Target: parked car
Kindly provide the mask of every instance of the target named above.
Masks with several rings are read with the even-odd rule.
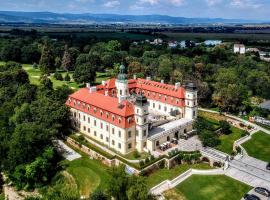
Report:
[[[266,167],[267,170],[270,170],[270,163],[268,163]]]
[[[270,191],[268,189],[261,187],[257,187],[253,190],[256,190],[254,191],[264,196],[269,197],[270,197]]]
[[[252,194],[245,194],[244,197],[245,200],[259,200],[261,199],[257,196]]]

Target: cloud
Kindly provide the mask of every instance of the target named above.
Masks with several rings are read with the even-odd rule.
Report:
[[[252,0],[232,0],[230,4],[232,7],[241,8],[252,8],[256,9],[262,7],[262,4],[257,3]]]
[[[109,1],[103,4],[104,7],[110,8],[114,8],[119,6],[120,4],[120,2],[116,0],[112,0],[114,1]]]
[[[176,6],[180,6],[184,4],[185,1],[183,0],[169,0],[170,3]]]
[[[184,4],[185,0],[141,0],[137,1],[134,5],[136,7],[140,8],[143,6],[141,5],[147,4],[154,5],[165,4],[169,4],[175,6],[180,6]]]
[[[214,6],[222,2],[222,0],[206,0],[207,5],[210,6]]]

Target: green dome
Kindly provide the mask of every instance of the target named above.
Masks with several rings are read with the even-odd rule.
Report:
[[[122,64],[120,67],[120,73],[118,75],[117,79],[120,80],[127,80],[128,77],[125,71],[126,71],[125,68],[124,64],[123,66]]]

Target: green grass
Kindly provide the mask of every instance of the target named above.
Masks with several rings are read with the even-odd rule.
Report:
[[[192,175],[192,176],[177,186],[174,190],[178,195],[177,199],[170,196],[169,193],[165,194],[167,199],[171,199],[178,200],[176,199],[195,200],[237,200],[241,199],[244,194],[251,190],[251,187],[224,175],[214,175],[210,176],[196,175]]]
[[[154,172],[147,177],[147,184],[148,188],[150,188],[154,186],[167,179],[171,180],[178,176],[189,169],[193,168],[194,169],[211,169],[213,168],[206,163],[200,163],[198,164],[191,164],[193,165],[186,164],[182,164],[175,167],[171,169],[165,169],[167,168],[161,169],[160,169]]]
[[[88,197],[92,192],[98,188],[102,190],[104,190],[107,186],[108,181],[110,177],[109,170],[109,168],[104,165],[99,161],[95,160],[92,160],[88,157],[84,155],[83,157],[70,162],[71,161],[65,161],[66,166],[67,164],[66,170],[69,174],[73,176],[78,187],[80,194],[81,195],[86,196]]]
[[[151,154],[145,153],[147,152],[138,153],[138,157],[136,157],[134,156],[134,152],[132,152],[130,153],[122,156],[125,158],[131,160],[137,160],[144,159],[151,156],[149,155]]]
[[[232,133],[228,135],[221,135],[219,138],[221,142],[222,143],[215,148],[223,152],[230,154],[233,152],[233,147],[234,141],[235,141],[241,138],[244,131],[235,127],[231,126],[231,129]]]
[[[270,135],[267,134],[261,131],[258,132],[252,135],[252,139],[246,142],[242,145],[244,147],[248,154],[249,155],[258,159],[268,162],[270,162]]]
[[[233,152],[233,147],[234,141],[235,141],[241,138],[244,131],[240,129],[233,126],[231,126],[231,129],[232,133],[228,135],[221,135],[219,138],[221,142],[222,143],[215,148],[223,152],[230,154]],[[226,120],[226,117],[222,115],[212,113],[201,111],[199,112],[199,116],[200,116],[206,119],[209,123],[213,124],[215,128],[219,128],[219,124],[218,126],[220,120]]]

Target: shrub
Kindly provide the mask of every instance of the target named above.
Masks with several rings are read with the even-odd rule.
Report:
[[[62,81],[63,79],[62,74],[57,71],[54,73],[54,77],[57,81],[58,80]]]
[[[145,164],[148,164],[150,161],[151,160],[147,157],[145,160]]]
[[[152,154],[150,157],[151,162],[152,161],[156,160],[155,159],[155,158]]]
[[[31,66],[35,69],[39,68],[38,67],[37,63],[35,63]]]
[[[239,153],[241,153],[242,150],[241,149],[238,145],[236,148],[236,152]]]
[[[163,169],[165,166],[165,160],[164,159],[158,163],[158,167],[161,169]]]
[[[146,163],[142,160],[141,159],[139,163],[140,167],[143,167],[145,164]]]
[[[69,82],[71,79],[69,74],[67,73],[64,78],[64,80]]]
[[[243,131],[241,135],[241,137],[243,137],[251,134],[247,131]]]
[[[140,156],[140,155],[136,149],[133,153],[133,157],[135,158],[139,158]]]
[[[218,123],[220,123],[221,131],[223,134],[228,135],[232,132],[230,129],[230,125],[227,121],[223,120],[222,120]]]

